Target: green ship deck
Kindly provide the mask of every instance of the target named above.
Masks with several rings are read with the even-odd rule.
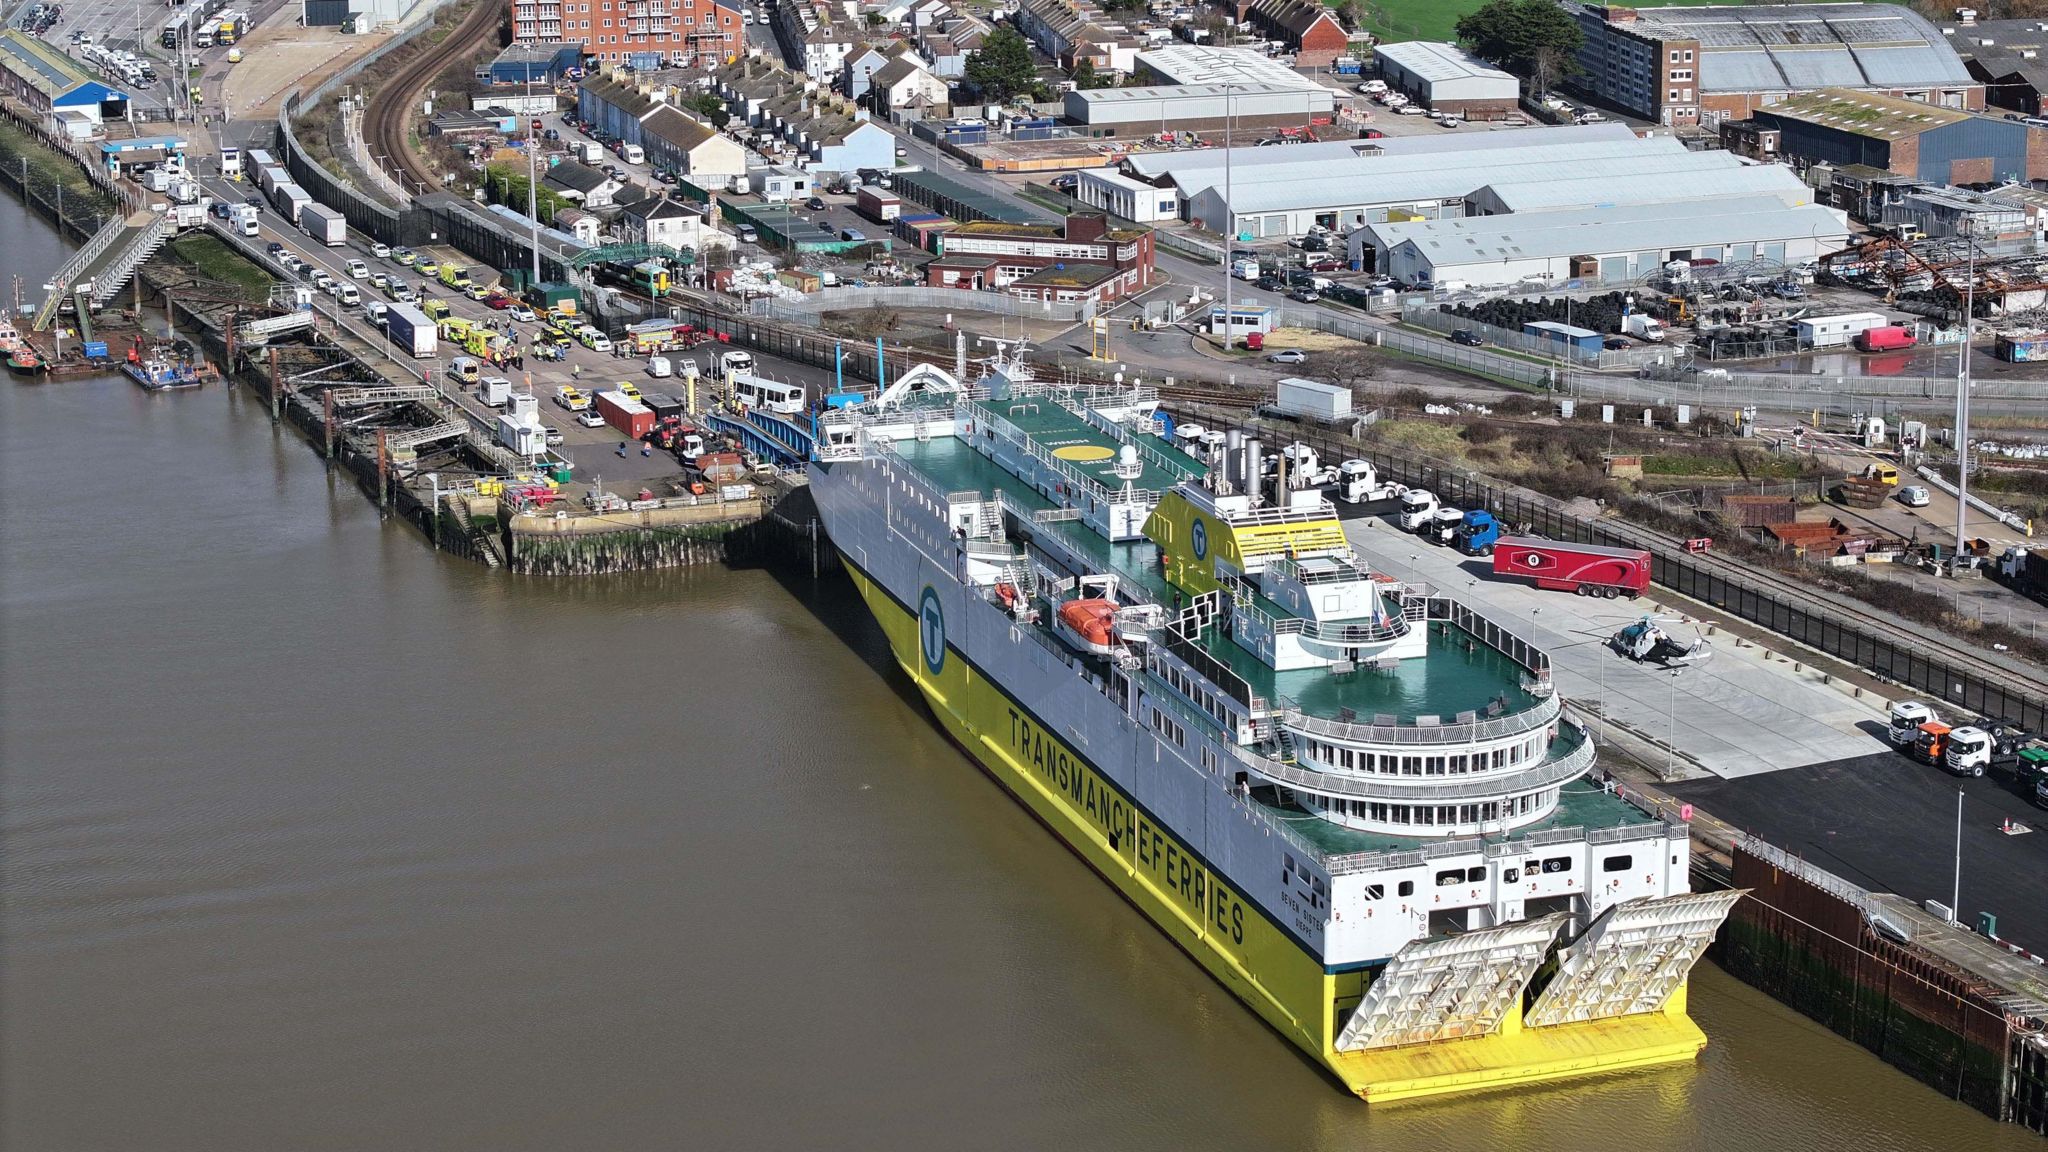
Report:
[[[1029,396],[1007,401],[984,401],[986,408],[1007,420],[1029,439],[1088,478],[1114,491],[1126,482],[1114,474],[1113,467],[1121,442],[1069,409],[1044,396]],[[1165,491],[1181,481],[1203,475],[1205,466],[1156,436],[1136,437],[1146,450],[1139,458],[1144,470],[1132,483],[1140,490]]]
[[[1392,715],[1398,723],[1412,723],[1417,715],[1436,715],[1445,723],[1454,722],[1461,711],[1484,713],[1490,702],[1503,698],[1508,714],[1534,707],[1539,701],[1521,686],[1527,671],[1500,652],[1472,638],[1446,621],[1431,621],[1426,657],[1401,660],[1395,668],[1383,671],[1366,665],[1341,676],[1322,668],[1283,672],[1274,670],[1211,626],[1202,637],[1203,648],[1243,678],[1254,691],[1270,700],[1288,697],[1306,714],[1336,720],[1347,708],[1357,722],[1372,723],[1379,715]]]

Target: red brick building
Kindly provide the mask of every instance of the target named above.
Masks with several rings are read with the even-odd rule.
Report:
[[[1324,67],[1349,50],[1349,38],[1330,10],[1314,0],[1237,0],[1238,21],[1249,21],[1266,36],[1284,43],[1295,56],[1296,65],[1302,67]]]
[[[937,237],[939,256],[926,267],[929,287],[956,287],[974,290],[1007,290],[1030,298],[1114,300],[1152,287],[1155,275],[1154,235],[1150,229],[1111,229],[1106,216],[1095,214],[1068,215],[1063,226],[982,221],[960,224]]]
[[[711,0],[511,0],[515,42],[558,41],[583,44],[585,53],[604,64],[628,64],[639,68],[659,65],[713,67],[742,52],[745,30],[738,7],[725,7]]]

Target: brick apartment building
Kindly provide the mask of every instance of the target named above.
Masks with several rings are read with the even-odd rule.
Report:
[[[725,7],[711,0],[511,0],[515,42],[558,41],[583,44],[585,54],[604,64],[620,64],[644,70],[664,66],[713,67],[742,52],[745,30],[738,7]]]
[[[1113,229],[1103,214],[1070,214],[1061,226],[980,221],[962,224],[939,235],[938,257],[927,266],[927,285],[982,290],[1006,290],[1033,298],[1078,299],[1076,293],[1100,300],[1117,299],[1146,290],[1154,284],[1155,254],[1154,237],[1150,229]]]
[[[1985,94],[1938,28],[1907,8],[1881,3],[1827,3],[1733,6],[1638,8],[1566,1],[1585,37],[1577,59],[1581,70],[1569,82],[1605,104],[1668,126],[1716,128],[1722,121],[1742,119],[1794,94],[1826,88],[1850,88],[1962,110],[1982,110]]]

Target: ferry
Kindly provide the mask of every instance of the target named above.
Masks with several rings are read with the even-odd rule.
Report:
[[[1740,892],[1690,893],[1687,824],[1642,809],[1588,778],[1595,745],[1554,688],[1548,655],[1508,623],[1488,618],[1450,592],[1389,578],[1354,547],[1327,496],[1297,479],[1257,440],[1236,433],[1175,442],[1149,389],[1076,387],[1037,379],[1021,355],[1003,354],[971,385],[934,366],[917,366],[872,399],[819,413],[808,473],[824,525],[902,667],[950,738],[1225,986],[1357,1097],[1383,1102],[1550,1082],[1694,1060],[1707,1039],[1686,1013],[1687,976]]]

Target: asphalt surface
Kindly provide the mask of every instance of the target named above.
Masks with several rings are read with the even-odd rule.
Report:
[[[1960,920],[1974,927],[1979,912],[1995,914],[1999,936],[2037,953],[2048,954],[2048,813],[2023,797],[2011,775],[1995,774],[1975,779],[1958,778],[1892,751],[1731,779],[1701,780],[1670,785],[1668,791],[1857,885],[1921,902],[1932,899],[1948,904],[1956,872],[1957,791],[1962,791]],[[2007,835],[2000,826],[2007,818],[2036,830],[2028,834]],[[1881,726],[1872,721],[1873,742],[1882,741]]]

